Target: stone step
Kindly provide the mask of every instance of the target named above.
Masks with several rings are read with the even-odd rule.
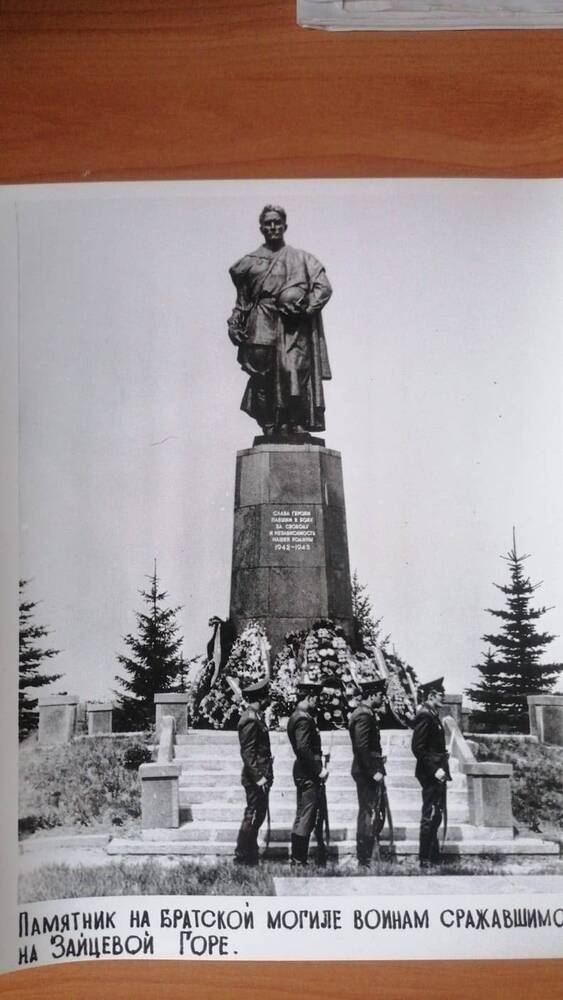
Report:
[[[172,830],[152,829],[142,830],[142,839],[148,841],[168,839],[174,841],[227,842],[235,845],[241,820],[240,816],[236,822],[225,822],[211,823],[199,821],[185,822],[178,828]],[[485,840],[491,841],[512,839],[512,829],[502,829],[485,831],[465,823],[454,823],[448,825],[447,841]],[[417,840],[419,833],[419,822],[394,822],[394,840]],[[330,839],[335,842],[356,838],[355,818],[346,825],[330,825]],[[291,823],[284,825],[274,821],[270,835],[271,842],[289,842],[291,834]],[[389,827],[386,823],[381,835],[382,843],[390,840]],[[266,832],[265,824],[261,830],[260,836],[264,842]]]
[[[117,838],[108,843],[107,852],[112,855],[130,855],[147,856],[154,855],[208,857],[228,857],[233,855],[234,843],[180,840],[174,841],[168,839],[147,841]],[[557,844],[530,838],[516,838],[512,840],[502,840],[490,841],[485,839],[466,841],[446,841],[442,848],[443,854],[448,857],[485,855],[499,857],[521,855],[557,855],[559,851]],[[343,841],[331,842],[328,849],[329,858],[335,860],[355,857],[355,839],[348,839]],[[271,843],[265,856],[265,860],[287,860],[289,856],[289,843]],[[396,841],[394,853],[398,856],[416,856],[418,852],[418,839]],[[309,855],[311,862],[315,860],[316,849],[313,843]]]
[[[221,803],[209,802],[191,804],[183,792],[180,792],[180,808],[188,814],[192,819],[214,823],[220,820],[240,821],[244,804],[242,800],[238,803]],[[331,804],[329,796],[329,820],[335,825],[355,821],[357,811],[350,805]],[[397,803],[391,805],[394,821],[401,822],[416,821],[420,816],[420,807],[417,803],[410,807],[405,803]],[[278,824],[292,824],[295,814],[295,804],[288,799],[287,804],[276,805],[275,812],[272,807],[272,820]],[[448,809],[449,820],[453,822],[468,822],[468,808],[464,805],[453,804]]]
[[[232,776],[236,776],[240,779],[242,764],[241,759],[232,757],[225,759],[196,760],[189,758],[175,757],[175,762],[181,764],[184,773],[203,773]],[[388,776],[409,776],[415,780],[415,762],[412,758],[407,761],[399,761],[388,758],[385,764],[386,771]],[[337,774],[351,774],[352,758],[351,759],[330,761],[329,768],[331,775]],[[294,759],[282,759],[274,756],[274,770],[276,774],[292,774]],[[453,776],[465,777],[459,771],[459,763],[455,760],[450,760],[450,769]]]
[[[181,745],[217,745],[223,747],[230,745],[238,746],[238,735],[237,731],[191,730],[188,734],[176,734],[176,744]],[[411,730],[381,730],[382,745],[388,743],[394,746],[410,746],[412,735]],[[348,730],[321,731],[321,737],[323,745],[350,745],[350,736]],[[286,731],[276,730],[270,732],[271,745],[287,743],[288,739]]]
[[[232,752],[219,755],[200,750],[194,751],[184,748],[176,748],[174,759],[179,763],[188,763],[194,766],[217,770],[224,768],[228,769],[242,766],[240,754]],[[416,763],[415,758],[411,755],[397,756],[386,754],[386,770],[409,770],[414,774]],[[329,769],[342,768],[350,770],[353,758],[351,753],[336,754],[332,753],[329,764]],[[273,752],[274,766],[292,768],[296,757],[291,753],[277,753]],[[451,771],[459,769],[457,761],[451,760]]]
[[[180,802],[182,806],[197,804],[214,804],[219,799],[221,803],[245,803],[246,799],[242,786],[233,786],[220,789],[214,789],[212,794],[209,787],[180,783]],[[327,794],[329,805],[334,802],[343,807],[357,808],[357,796],[355,785],[351,782],[344,786],[331,784],[327,786]],[[387,785],[391,810],[394,805],[411,804],[419,805],[420,801],[420,791],[407,787]],[[296,793],[295,786],[274,784],[270,794],[270,808],[275,809],[277,805],[295,801]],[[448,789],[448,807],[455,805],[465,806],[467,802],[467,795],[465,790],[454,789]]]
[[[175,756],[179,758],[203,758],[219,754],[223,756],[240,756],[239,746],[238,742],[228,746],[209,744],[195,744],[185,743],[175,745]],[[323,743],[322,753],[330,753],[330,759],[351,759],[353,755],[350,740],[347,744],[330,747]],[[382,751],[385,756],[398,760],[415,760],[409,747],[403,746],[387,748],[382,744]],[[271,744],[272,755],[276,758],[283,758],[294,759],[294,754],[290,743],[286,741],[280,745]]]

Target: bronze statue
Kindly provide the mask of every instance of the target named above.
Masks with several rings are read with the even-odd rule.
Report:
[[[228,323],[229,338],[238,348],[237,360],[250,377],[240,407],[257,421],[266,437],[287,437],[325,429],[323,381],[331,376],[320,311],[333,293],[323,266],[313,255],[285,244],[284,235],[287,228],[285,209],[267,204],[260,214],[259,223],[265,243],[255,251],[241,258],[229,271],[237,292],[236,303]]]

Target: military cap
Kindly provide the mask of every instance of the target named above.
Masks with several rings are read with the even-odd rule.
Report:
[[[387,683],[385,679],[381,678],[375,678],[370,680],[360,681],[359,683],[362,694],[367,696],[379,693],[385,693],[386,691]]]
[[[269,681],[267,678],[263,678],[256,682],[253,682],[241,687],[241,692],[246,701],[250,701],[259,700],[269,693]]]
[[[418,691],[420,700],[423,701],[433,692],[438,692],[445,693],[445,689],[443,683],[444,677],[439,678],[419,685]]]
[[[319,694],[321,693],[323,687],[323,683],[310,680],[306,678],[303,678],[297,682],[297,689],[298,695]]]

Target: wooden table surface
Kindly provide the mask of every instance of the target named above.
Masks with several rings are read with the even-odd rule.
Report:
[[[8,183],[124,179],[345,176],[563,176],[563,32],[487,32],[403,34],[331,34],[297,29],[293,0],[0,0],[0,138],[0,181]],[[296,1000],[432,999],[555,1000],[562,995],[563,962],[227,964],[93,961],[3,975],[0,994],[15,1000],[90,1000],[95,998],[169,1000],[188,995],[195,1000]]]

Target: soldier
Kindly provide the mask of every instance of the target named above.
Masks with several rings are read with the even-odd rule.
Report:
[[[415,775],[422,787],[422,807],[420,827],[420,839],[419,860],[421,867],[427,867],[440,862],[440,850],[438,840],[438,831],[442,821],[446,804],[446,782],[451,781],[444,729],[439,716],[439,708],[442,703],[444,691],[443,677],[420,686],[419,691],[419,699],[422,703],[416,715],[412,740],[412,751],[417,760]]]
[[[321,864],[326,863],[326,850],[323,834],[323,822],[327,820],[326,811],[326,791],[324,785],[329,773],[323,762],[321,739],[313,714],[318,705],[322,684],[302,681],[297,684],[298,703],[289,720],[287,732],[296,758],[294,763],[293,772],[297,798],[296,815],[292,830],[291,841],[291,863],[295,865],[307,865],[309,842],[311,832],[315,829],[318,848],[317,860]]]
[[[269,703],[269,681],[265,679],[241,689],[242,694],[248,704],[238,724],[240,751],[243,763],[241,782],[245,790],[247,802],[237,840],[235,859],[238,863],[255,866],[258,862],[258,849],[257,838],[258,832],[268,812],[269,791],[273,781],[273,762],[270,745],[269,732],[262,713]]]
[[[358,802],[358,810],[356,844],[357,861],[360,866],[369,868],[376,845],[376,857],[379,858],[379,838],[385,819],[386,809],[385,805],[384,784],[385,769],[381,746],[378,711],[384,707],[386,683],[382,678],[370,681],[360,682],[361,698],[359,705],[352,712],[349,722],[349,727],[354,756],[351,773],[356,783]]]

